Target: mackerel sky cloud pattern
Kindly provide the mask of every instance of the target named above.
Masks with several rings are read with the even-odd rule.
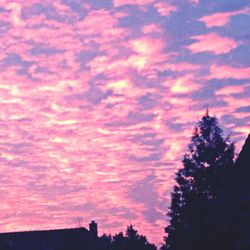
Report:
[[[181,165],[181,157],[185,151],[195,122],[201,117],[208,105],[211,113],[217,116],[226,134],[232,133],[232,139],[236,141],[238,151],[249,131],[250,123],[250,53],[249,38],[250,8],[248,0],[235,1],[187,0],[170,1],[148,0],[96,0],[12,1],[2,0],[0,4],[0,163],[0,189],[1,193],[0,232],[77,226],[80,216],[84,227],[93,218],[100,224],[100,232],[114,233],[123,230],[131,223],[144,235],[157,244],[162,241],[170,192],[174,182],[174,173]]]

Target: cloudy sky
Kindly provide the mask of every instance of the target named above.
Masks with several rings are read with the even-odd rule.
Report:
[[[239,151],[243,141],[249,132],[250,122],[250,4],[248,0],[169,0],[164,1],[156,0],[18,0],[14,1],[0,0],[0,198],[0,231],[14,231],[78,226],[79,217],[84,227],[94,218],[100,225],[100,233],[107,232],[115,233],[123,230],[131,223],[154,243],[161,243],[166,223],[166,214],[175,171],[181,166],[181,158],[185,151],[195,124],[209,107],[211,114],[217,116],[226,134],[231,133]]]

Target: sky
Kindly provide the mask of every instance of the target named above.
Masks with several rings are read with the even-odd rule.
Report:
[[[42,0],[20,0],[12,1],[0,0],[0,205],[0,232],[88,226],[90,220],[96,220],[99,225],[99,233],[118,233],[131,224],[152,242],[158,244],[162,242],[167,221],[166,213],[170,203],[170,193],[174,183],[174,176],[177,169],[182,167],[181,159],[187,148],[195,124],[202,116],[207,108],[217,117],[225,135],[230,134],[238,153],[250,129],[250,0],[172,0],[167,1],[151,0]]]

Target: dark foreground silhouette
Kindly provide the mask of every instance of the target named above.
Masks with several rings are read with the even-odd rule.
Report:
[[[3,250],[80,250],[87,249],[85,250],[95,249],[95,245],[98,237],[97,234],[97,224],[92,221],[88,230],[84,228],[66,229],[51,230],[22,232],[4,233],[0,233],[0,249]]]
[[[139,235],[132,225],[127,228],[126,235],[123,235],[123,233],[119,233],[113,236],[109,235],[104,235],[98,238],[97,229],[97,225],[93,220],[89,225],[89,230],[84,228],[66,229],[51,230],[37,231],[21,232],[9,233],[0,233],[0,250],[156,250],[156,247],[148,242],[146,237]]]

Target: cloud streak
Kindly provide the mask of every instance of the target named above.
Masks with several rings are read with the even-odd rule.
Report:
[[[204,16],[199,19],[199,21],[203,22],[208,28],[217,27],[222,27],[229,24],[230,21],[232,17],[237,16],[235,15],[245,14],[249,15],[250,13],[250,8],[248,7],[244,8],[244,9],[236,11],[232,11],[224,12],[214,13],[210,15]]]
[[[187,48],[194,53],[209,52],[211,52],[217,55],[222,54],[228,53],[229,52],[236,48],[237,48],[238,44],[234,39],[226,37],[223,37],[215,33],[208,33],[210,34],[198,35],[190,38],[195,40],[195,42],[191,44],[187,47]]]

